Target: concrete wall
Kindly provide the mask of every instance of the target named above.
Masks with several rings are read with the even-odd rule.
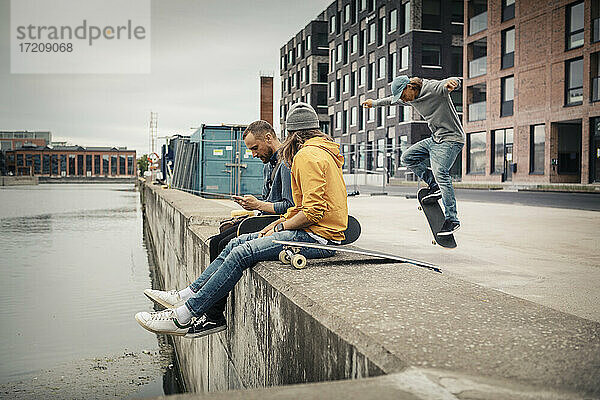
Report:
[[[329,316],[315,304],[260,264],[246,272],[232,293],[227,310],[229,327],[221,333],[193,340],[175,337],[174,341],[183,377],[187,390],[197,392],[262,387],[276,385],[367,377],[381,375],[384,371],[344,338],[348,336],[335,330],[337,322],[334,316]],[[217,232],[217,222],[229,215],[230,208],[223,202],[203,199],[180,191],[163,189],[156,185],[142,184],[140,188],[144,205],[145,217],[155,255],[158,275],[163,279],[165,289],[181,289],[193,281],[209,263],[207,238]],[[354,343],[361,338],[352,337]]]
[[[38,185],[38,177],[34,176],[0,176],[0,186],[9,186],[32,185]]]

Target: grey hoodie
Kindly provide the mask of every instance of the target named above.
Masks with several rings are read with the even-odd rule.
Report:
[[[461,78],[453,77],[441,81],[429,79],[423,79],[422,87],[419,95],[413,102],[404,102],[400,100],[396,103],[405,106],[412,106],[424,119],[427,123],[432,133],[432,139],[438,143],[446,141],[465,143],[465,136],[460,119],[452,102],[448,89],[445,88],[445,84],[452,79],[459,81],[458,90],[460,87]],[[393,96],[382,98],[374,101],[374,106],[381,106],[392,105]]]

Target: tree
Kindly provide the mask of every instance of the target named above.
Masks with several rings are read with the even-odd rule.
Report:
[[[139,175],[142,176],[144,176],[144,172],[148,170],[148,165],[149,163],[147,154],[142,155],[137,161],[139,171]]]

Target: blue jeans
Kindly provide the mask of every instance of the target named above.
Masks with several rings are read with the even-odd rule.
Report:
[[[196,281],[188,287],[196,294],[185,302],[186,306],[194,316],[198,317],[205,313],[211,306],[230,292],[241,278],[244,270],[253,266],[260,261],[277,260],[283,245],[273,243],[274,240],[316,243],[316,241],[303,230],[285,230],[266,237],[259,238],[257,233],[245,234],[233,239],[229,243],[219,255],[207,268]],[[308,258],[323,258],[333,256],[336,252],[320,249],[303,248],[301,253]]]
[[[444,142],[438,143],[434,142],[432,138],[427,138],[412,145],[402,156],[402,163],[415,173],[416,175],[427,183],[429,187],[439,186],[441,193],[445,211],[445,219],[458,222],[455,196],[449,171],[458,155],[461,151],[463,147],[463,143],[453,142]],[[426,160],[430,160],[431,169],[428,168]]]

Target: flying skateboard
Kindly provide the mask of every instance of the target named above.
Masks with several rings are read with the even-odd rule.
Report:
[[[442,273],[441,269],[437,266],[432,264],[398,256],[391,254],[369,250],[362,249],[354,247],[348,247],[340,245],[323,245],[318,243],[296,242],[274,240],[273,242],[279,244],[283,245],[283,249],[279,254],[279,260],[285,264],[290,264],[297,269],[304,269],[307,264],[307,258],[301,252],[303,248],[312,248],[344,252],[369,256],[389,260],[397,261],[410,264],[437,272]]]
[[[427,188],[422,188],[417,192],[417,197],[420,205],[418,209],[423,211],[427,219],[433,235],[433,239],[432,243],[433,245],[437,244],[445,248],[456,248],[457,244],[453,235],[445,235],[439,236],[438,234],[442,227],[445,220],[445,217],[438,201],[430,204],[424,204],[422,201],[423,197],[427,194]]]

